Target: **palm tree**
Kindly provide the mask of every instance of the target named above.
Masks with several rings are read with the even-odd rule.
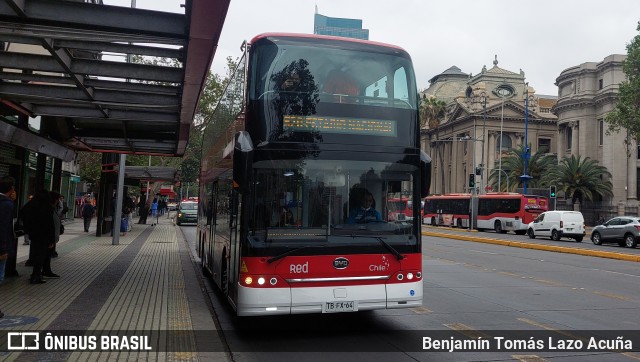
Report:
[[[613,196],[613,184],[609,181],[603,181],[603,176],[612,177],[611,173],[603,166],[599,165],[597,160],[593,160],[588,157],[581,159],[581,156],[570,155],[571,157],[565,156],[560,162],[558,166],[545,175],[545,180],[550,184],[555,184],[559,191],[565,192],[565,198],[571,198],[573,205],[578,201],[582,204],[586,200],[593,200],[595,195],[602,197],[608,195]]]
[[[447,106],[446,102],[445,102],[434,97],[427,98],[426,95],[423,95],[420,106],[420,120],[421,128],[428,126],[429,129],[437,129],[443,120],[445,119]]]
[[[428,98],[424,94],[420,103],[420,120],[421,128],[428,126],[429,129],[434,129],[436,132],[436,152],[438,155],[439,160],[442,190],[443,195],[445,193],[444,184],[445,173],[443,167],[444,162],[443,159],[443,147],[438,147],[438,129],[441,123],[445,120],[447,108],[447,103],[432,96]]]
[[[515,149],[511,149],[506,156],[502,157],[502,164],[501,169],[507,173],[508,182],[502,181],[500,187],[502,191],[510,191],[520,186],[522,183],[519,177],[524,174],[524,160],[523,156],[524,150],[524,145],[518,145]],[[532,176],[527,185],[532,188],[540,188],[549,186],[544,176],[557,165],[557,157],[539,151],[531,155],[528,163],[527,174]],[[499,164],[497,160],[489,176],[489,181],[494,189],[498,189],[499,172],[504,178],[505,174],[499,171]]]

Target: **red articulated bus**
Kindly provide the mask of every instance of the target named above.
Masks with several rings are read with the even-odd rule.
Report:
[[[470,205],[471,194],[465,193],[453,193],[455,194],[437,195],[433,195],[425,198],[423,218],[424,224],[437,226],[439,225],[469,228]]]
[[[204,273],[209,274],[239,316],[349,312],[378,309],[412,308],[423,305],[423,285],[420,210],[421,198],[426,197],[430,178],[430,159],[420,148],[418,95],[412,62],[408,54],[396,46],[347,38],[297,34],[261,34],[244,46],[245,53],[203,134],[199,200],[198,249]],[[391,206],[398,194],[409,195],[407,206],[402,212],[404,219],[390,218]]]
[[[491,229],[501,233],[511,231],[523,236],[527,230],[528,224],[532,221],[541,213],[548,210],[548,200],[544,197],[533,195],[525,195],[517,193],[494,192],[476,196],[469,194],[452,194],[428,196],[425,200],[423,218],[424,224],[437,226],[442,225],[468,228],[471,214],[475,217],[475,228],[481,231]],[[472,207],[476,208],[472,214],[471,210]]]
[[[500,233],[505,233],[508,231],[512,231],[519,235],[523,235],[527,232],[528,224],[533,220],[541,213],[548,210],[548,198],[535,195],[525,195],[517,193],[497,192],[478,196],[477,221],[477,230],[492,229]]]

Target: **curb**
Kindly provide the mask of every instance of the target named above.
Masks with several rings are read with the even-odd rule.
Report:
[[[590,256],[636,262],[640,262],[640,255],[628,254],[612,252],[572,248],[560,246],[546,245],[498,239],[483,237],[461,235],[428,231],[422,231],[422,235],[447,238],[459,240],[490,244],[521,248],[548,251],[571,254]]]

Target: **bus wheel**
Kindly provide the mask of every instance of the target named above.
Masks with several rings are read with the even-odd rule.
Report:
[[[458,228],[462,228],[462,223],[461,219],[457,219],[456,225]]]
[[[432,226],[436,226],[436,221],[435,217],[432,217],[431,220],[431,224]]]
[[[502,228],[501,221],[497,220],[494,225],[494,229],[496,233],[505,233],[505,232]]]

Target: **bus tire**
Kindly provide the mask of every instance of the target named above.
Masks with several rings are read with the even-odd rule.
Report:
[[[431,219],[431,224],[432,226],[436,226],[436,219],[437,218],[433,217]]]
[[[462,221],[459,217],[456,222],[456,226],[459,228],[462,228]]]
[[[500,220],[496,220],[494,224],[494,229],[496,233],[507,233],[505,232],[507,231],[503,230],[502,225]]]

